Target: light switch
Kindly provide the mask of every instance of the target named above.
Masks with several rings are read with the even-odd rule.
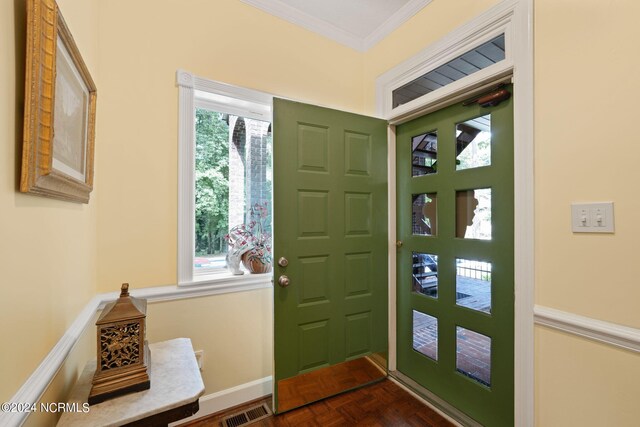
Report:
[[[571,205],[572,209],[572,232],[595,233],[614,233],[613,202],[602,202],[600,203],[575,203]]]

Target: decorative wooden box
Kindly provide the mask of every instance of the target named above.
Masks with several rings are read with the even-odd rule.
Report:
[[[132,297],[128,293],[129,283],[123,283],[120,296],[116,301],[107,305],[96,323],[97,329],[97,366],[88,400],[90,405],[115,397],[132,392],[150,389],[150,382],[148,368],[150,363],[148,345],[145,340],[146,326],[146,300]]]

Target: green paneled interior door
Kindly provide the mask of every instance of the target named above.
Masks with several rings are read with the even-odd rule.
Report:
[[[397,236],[402,243],[397,253],[397,370],[480,423],[489,426],[508,426],[514,423],[514,320],[513,115],[511,99],[493,107],[454,105],[413,120],[397,127]]]
[[[388,299],[387,240],[387,123],[382,120],[280,99],[274,99],[274,280],[274,355],[275,410],[281,412],[283,405],[277,401],[283,395],[279,387],[283,381],[361,358],[375,357],[387,353],[387,303]],[[288,277],[288,287],[278,285],[282,276]],[[286,267],[276,264],[281,257],[287,260]]]

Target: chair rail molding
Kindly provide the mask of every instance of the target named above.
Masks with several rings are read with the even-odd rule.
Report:
[[[31,375],[10,400],[10,402],[36,404],[40,399],[74,347],[86,328],[95,317],[100,306],[104,304],[99,294],[89,301],[64,334]],[[30,412],[7,412],[1,411],[0,416],[0,426],[21,426],[26,420]],[[117,298],[114,291],[113,299]]]
[[[8,402],[37,404],[51,383],[87,327],[94,323],[98,312],[108,303],[117,299],[120,291],[99,294],[93,297],[85,306],[59,340],[39,365]],[[257,275],[234,276],[225,281],[218,281],[214,284],[196,285],[185,287],[174,285],[136,289],[131,291],[132,296],[146,299],[150,303],[196,298],[220,294],[269,288],[272,286],[271,274],[255,274]],[[21,426],[26,420],[30,412],[0,412],[0,426]]]
[[[541,325],[620,348],[636,352],[640,352],[640,329],[635,328],[612,323],[559,310],[549,307],[537,305],[534,307],[535,323]]]

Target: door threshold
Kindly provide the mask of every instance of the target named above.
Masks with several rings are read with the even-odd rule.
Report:
[[[431,408],[450,421],[459,426],[472,427],[483,427],[482,425],[461,411],[439,397],[410,378],[398,371],[389,371],[388,378],[415,396],[423,401]]]

